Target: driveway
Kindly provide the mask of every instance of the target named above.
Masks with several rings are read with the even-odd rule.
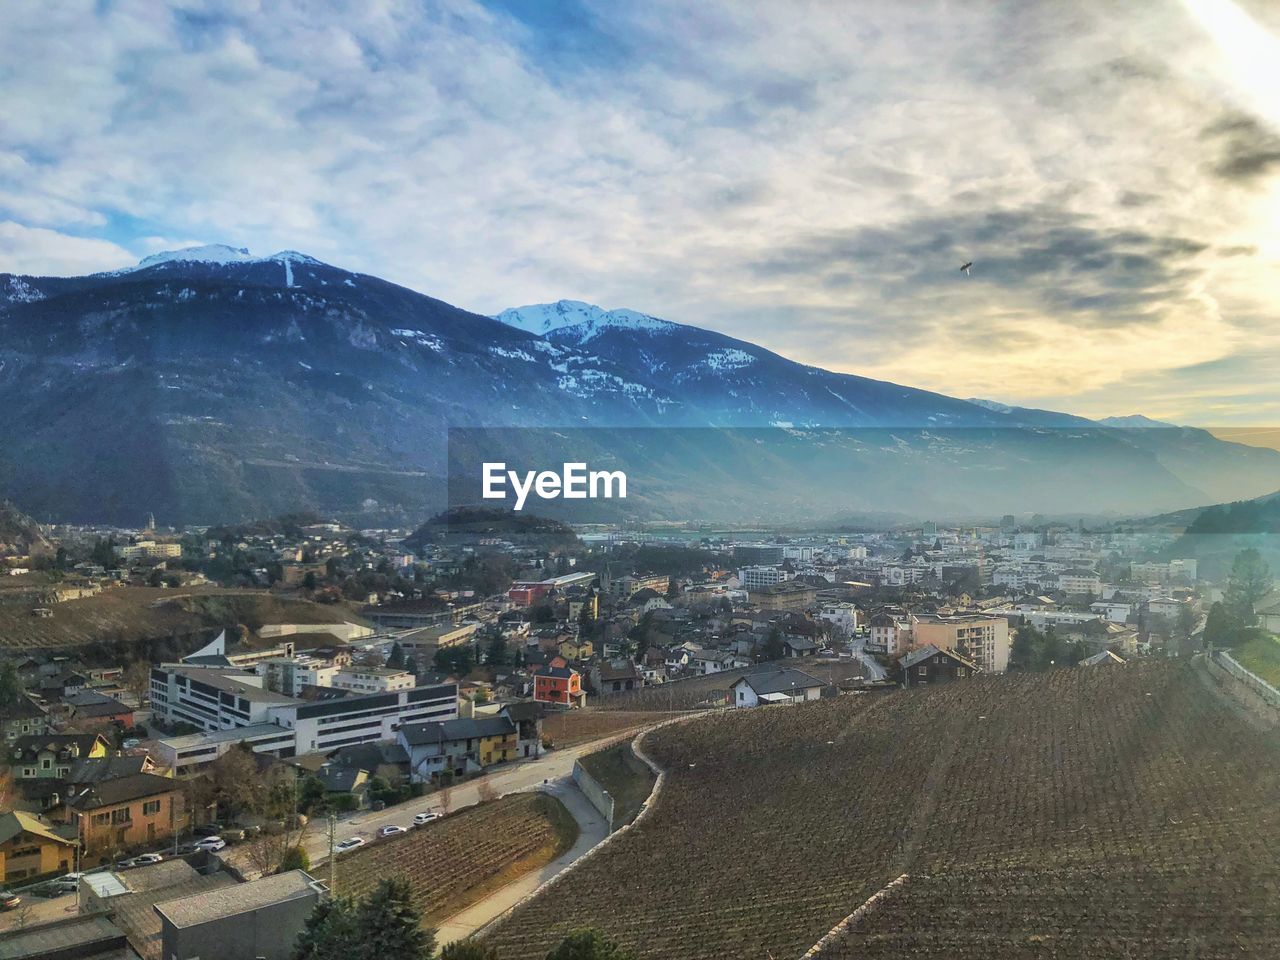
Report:
[[[18,909],[0,912],[0,932],[6,932],[75,915],[78,909],[77,896],[73,893],[64,894],[53,899],[45,899],[20,892],[22,902]]]

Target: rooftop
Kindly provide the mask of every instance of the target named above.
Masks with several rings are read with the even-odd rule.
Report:
[[[213,891],[156,904],[153,910],[179,929],[250,912],[280,902],[318,894],[321,886],[302,869],[221,888]]]
[[[237,742],[254,739],[260,736],[284,735],[291,733],[287,728],[271,723],[261,723],[238,728],[213,732],[204,732],[165,738],[157,742],[173,749],[180,750],[189,747],[227,742]]]

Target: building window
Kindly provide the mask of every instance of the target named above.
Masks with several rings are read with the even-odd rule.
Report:
[[[131,809],[127,807],[111,811],[110,815],[112,824],[126,824],[131,822]]]
[[[143,802],[142,810],[143,816],[153,816],[159,813],[162,805],[160,800]]]
[[[93,814],[91,818],[91,823],[96,826],[100,826],[109,823],[111,815],[107,813],[100,813],[98,814]]]
[[[917,673],[922,676],[927,675],[927,667],[922,665],[922,666],[917,667]]]

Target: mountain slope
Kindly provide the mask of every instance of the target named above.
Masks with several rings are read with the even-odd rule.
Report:
[[[570,301],[483,317],[369,275],[352,273],[291,250],[256,258],[243,249],[217,245],[150,256],[136,267],[83,277],[47,278],[0,274],[0,477],[0,489],[43,517],[140,523],[152,510],[163,523],[218,523],[305,509],[359,516],[363,522],[416,522],[449,506],[445,483],[451,449],[467,478],[478,477],[479,454],[535,466],[582,459],[623,464],[636,475],[631,499],[610,508],[654,515],[715,516],[811,517],[857,509],[979,514],[1012,510],[1145,512],[1250,496],[1272,489],[1280,453],[1198,438],[1161,439],[1178,431],[1110,429],[1055,412],[989,406],[795,363],[743,340],[629,311],[609,311]],[[503,429],[501,447],[486,446],[499,433],[460,434],[455,428]]]

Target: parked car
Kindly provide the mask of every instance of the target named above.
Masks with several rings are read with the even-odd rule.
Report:
[[[141,745],[141,740],[134,738],[128,738],[123,741],[121,745],[122,749],[132,749]]]
[[[21,898],[16,894],[6,890],[0,890],[0,909],[7,910],[16,909],[22,902]]]
[[[392,824],[381,827],[378,832],[378,837],[387,837],[408,832],[406,828],[402,826]]]
[[[121,867],[135,867],[163,862],[163,855],[156,853],[145,853],[127,860],[120,864]]]
[[[216,852],[224,849],[227,845],[226,840],[219,836],[209,836],[195,844],[195,849],[208,852]]]
[[[413,818],[413,825],[416,827],[423,826],[435,820],[440,818],[440,814],[435,811],[428,811],[416,814]]]
[[[51,888],[58,894],[62,894],[76,892],[79,886],[80,880],[83,876],[83,873],[76,872],[66,874],[56,879],[51,882]]]
[[[335,849],[337,853],[345,853],[365,845],[365,840],[360,837],[352,837],[343,840],[337,844]]]
[[[216,822],[212,822],[206,824],[195,826],[192,831],[196,836],[219,836],[223,828],[223,824]]]

